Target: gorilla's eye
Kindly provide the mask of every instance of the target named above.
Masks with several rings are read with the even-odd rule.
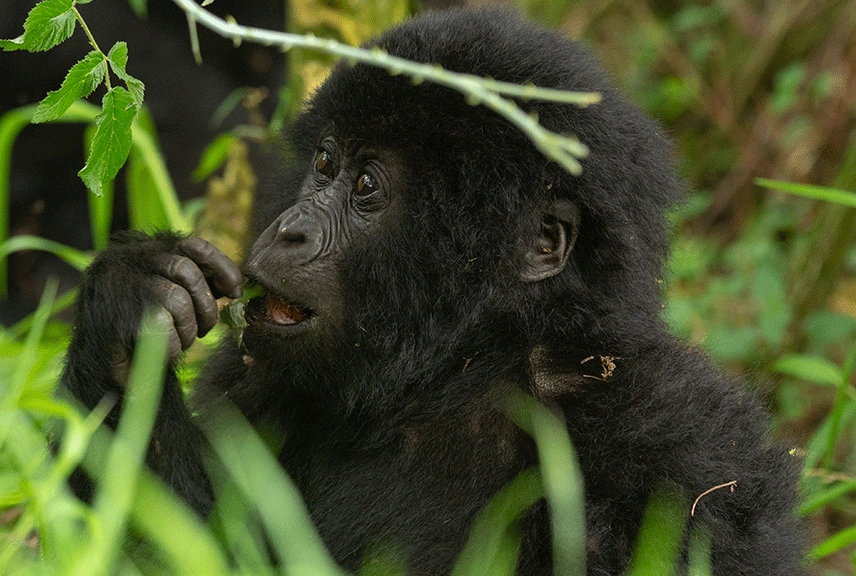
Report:
[[[376,179],[371,175],[367,173],[363,173],[359,177],[356,183],[356,195],[360,197],[366,197],[372,195],[379,189],[379,185]]]
[[[334,177],[336,172],[336,168],[334,160],[331,154],[325,150],[320,150],[316,156],[315,163],[315,170],[320,174],[328,178]]]

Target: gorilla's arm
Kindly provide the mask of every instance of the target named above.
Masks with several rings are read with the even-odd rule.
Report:
[[[605,553],[603,558],[592,558],[593,563],[614,561],[619,549],[629,555],[636,538],[641,515],[653,491],[676,490],[688,508],[698,499],[687,524],[709,530],[714,574],[763,574],[780,576],[806,574],[798,561],[805,542],[793,511],[797,503],[796,485],[801,462],[784,447],[771,441],[767,416],[756,395],[715,369],[706,358],[664,334],[629,358],[616,359],[615,376],[603,382],[593,380],[583,393],[563,405],[585,475],[590,536]],[[593,436],[592,430],[610,430]]]
[[[195,509],[203,515],[209,511],[211,503],[210,486],[201,460],[199,432],[191,421],[173,366],[182,350],[213,327],[217,319],[216,297],[241,295],[241,275],[234,263],[205,241],[166,235],[150,238],[140,234],[126,234],[116,244],[99,256],[87,272],[82,286],[78,304],[78,315],[62,378],[63,387],[90,410],[105,397],[114,397],[116,403],[107,418],[107,424],[115,429],[121,410],[121,406],[140,320],[146,309],[169,318],[172,327],[169,331],[168,365],[161,399],[146,462]]]

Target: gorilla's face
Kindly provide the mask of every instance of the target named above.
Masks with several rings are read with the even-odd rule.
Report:
[[[323,136],[306,173],[294,204],[281,213],[261,235],[253,247],[245,267],[248,276],[265,289],[266,296],[251,305],[254,328],[284,337],[299,336],[319,337],[341,328],[345,305],[341,274],[342,261],[355,243],[371,242],[376,233],[400,211],[400,172],[392,152],[368,144],[365,140],[343,139],[330,134]]]

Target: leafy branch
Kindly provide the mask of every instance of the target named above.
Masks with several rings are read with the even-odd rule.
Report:
[[[598,103],[601,97],[599,93],[565,91],[541,88],[531,85],[524,86],[447,70],[437,65],[417,63],[393,56],[378,48],[364,49],[351,46],[329,39],[244,26],[219,18],[191,0],[173,0],[187,15],[194,52],[199,61],[200,56],[196,30],[197,23],[236,43],[244,41],[277,46],[284,50],[299,48],[312,50],[342,58],[354,65],[361,63],[384,68],[394,75],[403,74],[410,76],[415,84],[427,80],[453,89],[463,94],[472,105],[481,104],[500,114],[525,133],[544,155],[562,166],[572,174],[579,174],[582,169],[579,161],[589,153],[587,147],[574,136],[554,133],[540,125],[536,117],[521,110],[511,98],[546,101],[576,105],[582,107]],[[203,5],[209,4],[212,0],[206,0]]]
[[[42,0],[29,12],[22,35],[12,40],[0,40],[0,48],[6,51],[25,50],[31,52],[47,51],[70,38],[79,22],[93,49],[70,69],[59,89],[51,92],[40,102],[32,118],[33,123],[49,122],[61,118],[77,99],[89,97],[102,83],[107,90],[102,99],[101,112],[93,119],[96,129],[85,166],[78,174],[89,189],[100,197],[104,183],[112,180],[126,161],[132,145],[131,124],[142,106],[145,85],[126,71],[128,52],[126,42],[116,42],[106,55],[100,48],[76,6],[86,4],[92,0]],[[110,80],[110,71],[126,86],[113,86]]]

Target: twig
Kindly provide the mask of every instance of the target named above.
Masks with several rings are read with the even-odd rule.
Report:
[[[696,507],[701,498],[705,496],[714,491],[727,487],[731,486],[731,492],[734,492],[734,488],[737,484],[737,480],[732,480],[732,481],[715,486],[705,491],[698,496],[695,500],[692,506],[691,511],[691,516],[694,516]]]
[[[244,26],[219,18],[191,0],[172,0],[186,13],[192,32],[198,23],[224,37],[235,41],[242,40],[268,45],[275,45],[285,50],[297,47],[312,50],[346,59],[351,64],[362,63],[387,69],[392,74],[407,74],[417,83],[427,80],[456,90],[463,94],[471,104],[482,104],[503,116],[528,136],[538,150],[573,174],[580,174],[582,167],[578,161],[589,153],[587,147],[575,137],[556,134],[542,127],[534,117],[526,113],[507,97],[514,97],[526,100],[538,100],[577,105],[582,107],[598,103],[602,97],[599,93],[583,92],[568,92],[560,90],[540,88],[533,85],[522,86],[466,74],[448,71],[437,65],[417,63],[393,56],[378,48],[366,49],[349,46],[333,40],[312,35],[301,35]]]

